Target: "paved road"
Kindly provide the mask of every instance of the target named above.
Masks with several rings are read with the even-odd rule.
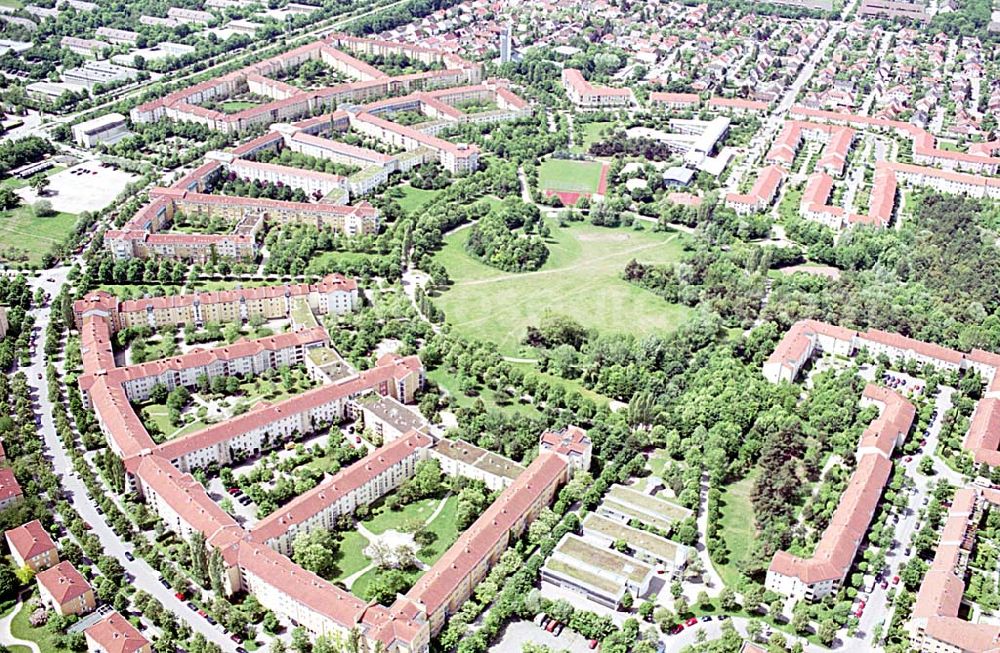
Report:
[[[41,421],[41,432],[55,472],[61,479],[61,484],[70,497],[70,502],[83,520],[92,526],[92,531],[102,543],[106,554],[116,558],[134,577],[132,585],[157,598],[165,608],[190,625],[194,632],[199,632],[227,652],[235,651],[236,646],[218,627],[213,627],[203,619],[195,615],[167,589],[158,582],[158,573],[140,558],[130,563],[125,557],[125,552],[133,547],[123,543],[110,527],[103,516],[97,512],[95,503],[91,500],[83,483],[77,476],[70,474],[73,470],[72,461],[55,430],[52,405],[48,399],[45,374],[44,339],[50,316],[49,307],[34,310],[37,345],[29,367],[24,368],[30,385],[36,393],[37,411]],[[65,266],[43,272],[39,277],[28,280],[33,289],[40,287],[55,297],[66,280],[69,268]]]

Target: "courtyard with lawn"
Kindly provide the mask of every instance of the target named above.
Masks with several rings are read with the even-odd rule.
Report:
[[[306,391],[315,385],[303,367],[290,368],[284,375],[278,371],[271,371],[243,381],[235,377],[217,377],[222,383],[216,381],[208,388],[189,393],[176,390],[165,398],[159,397],[137,405],[137,411],[145,426],[156,441],[164,441],[186,435],[248,411],[263,401],[275,403]],[[171,401],[180,403],[179,414],[171,415]],[[176,393],[184,399],[170,397]]]
[[[641,337],[646,334],[671,331],[683,321],[690,311],[686,307],[667,303],[657,296],[624,280],[621,273],[632,258],[645,263],[669,264],[681,259],[685,235],[629,229],[599,227],[584,223],[572,223],[562,228],[551,220],[552,235],[547,242],[550,254],[543,267],[535,272],[507,273],[486,265],[471,257],[464,248],[470,230],[464,228],[449,235],[435,259],[445,266],[453,283],[433,298],[457,333],[464,337],[489,340],[498,344],[503,355],[530,356],[531,352],[522,344],[528,325],[538,325],[546,311],[569,316],[583,325],[603,333],[626,333]]]

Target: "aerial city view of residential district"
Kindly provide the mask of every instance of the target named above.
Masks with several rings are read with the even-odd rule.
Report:
[[[1000,0],[0,0],[0,653],[1000,653]]]

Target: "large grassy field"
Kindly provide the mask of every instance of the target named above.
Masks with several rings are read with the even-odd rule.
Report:
[[[599,185],[602,167],[600,163],[589,161],[579,161],[556,159],[546,159],[539,168],[539,187],[544,190],[596,193]]]
[[[624,266],[633,258],[646,263],[668,263],[678,260],[682,251],[682,235],[597,227],[579,222],[561,229],[552,221],[552,236],[549,240],[550,257],[541,270],[528,273],[507,273],[488,266],[470,257],[463,249],[470,230],[462,230],[449,235],[437,258],[446,268],[454,284],[434,299],[445,312],[448,321],[461,336],[495,341],[506,355],[518,354],[527,325],[537,325],[546,310],[569,316],[586,326],[605,332],[630,333],[638,336],[672,330],[686,317],[689,309],[668,303],[651,293],[621,279]]]
[[[731,587],[736,585],[740,575],[736,566],[749,554],[754,536],[754,518],[752,505],[749,498],[754,482],[754,475],[750,476],[723,489],[721,500],[721,521],[719,531],[727,546],[729,553],[729,559],[725,566],[713,561],[715,567],[725,584]]]
[[[404,213],[411,214],[433,199],[443,191],[437,190],[426,190],[413,187],[407,184],[398,188],[403,194],[402,198],[396,199]]]
[[[66,213],[58,213],[50,217],[35,218],[31,206],[22,206],[8,211],[0,212],[0,260],[8,262],[18,262],[23,260],[21,254],[26,254],[28,263],[38,264],[43,256],[55,246],[63,242],[71,231],[77,219],[77,215]]]

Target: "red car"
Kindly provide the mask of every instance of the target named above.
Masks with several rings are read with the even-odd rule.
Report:
[[[859,608],[855,613],[855,615],[857,618],[861,618],[864,610]]]
[[[590,639],[592,640],[589,640],[588,645],[590,649],[594,649],[596,648],[598,644],[598,640],[594,639]]]
[[[864,600],[860,600],[858,604],[859,605],[859,609],[862,610],[866,607],[866,601]]]
[[[238,644],[241,644],[243,640],[238,635],[234,634],[230,636],[230,639],[234,642]]]
[[[678,634],[684,630],[684,625],[682,624],[677,624],[670,630],[670,634],[674,635]]]
[[[686,622],[686,626],[690,627],[698,624],[698,619],[695,617],[691,617],[693,618],[689,618]]]
[[[912,461],[912,456],[906,456],[904,459],[904,461],[908,463]]]
[[[362,441],[360,437],[358,436],[356,436],[355,440],[356,444],[361,444]]]
[[[207,612],[203,609],[199,609],[198,611],[197,609],[197,614],[202,617],[206,617],[207,616]]]
[[[553,620],[549,622],[549,623],[546,627],[546,631],[550,633],[554,630],[558,622],[555,620]]]
[[[176,592],[175,595],[176,598],[183,601],[185,598],[185,594],[182,592]]]
[[[892,582],[893,585],[897,585],[899,583],[900,579],[900,578],[898,575],[893,577]]]

